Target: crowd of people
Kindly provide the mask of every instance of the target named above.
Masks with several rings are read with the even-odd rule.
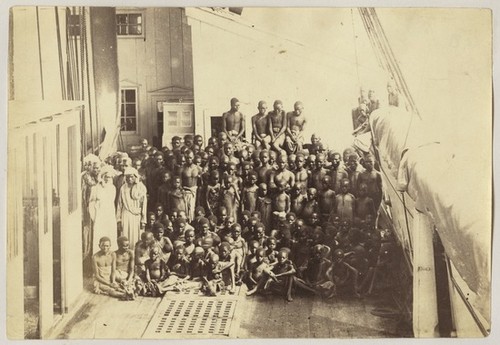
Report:
[[[376,221],[382,197],[382,180],[373,156],[349,147],[342,151],[330,150],[315,133],[307,143],[303,135],[306,122],[303,102],[295,102],[293,111],[286,113],[280,100],[274,102],[272,111],[267,112],[267,105],[265,101],[258,102],[258,113],[252,117],[252,134],[250,142],[245,141],[245,120],[239,109],[239,101],[233,97],[230,110],[222,115],[223,127],[217,137],[211,137],[205,142],[201,135],[174,136],[169,146],[159,148],[151,147],[146,139],[128,153],[116,152],[102,161],[95,155],[85,156],[82,180],[84,215],[84,254],[92,258],[94,292],[124,298],[133,298],[137,295],[158,296],[168,291],[199,287],[208,295],[215,295],[222,291],[234,293],[236,285],[247,284],[249,295],[263,292],[276,293],[291,301],[294,293],[300,290],[327,298],[345,293],[358,296],[372,289],[375,269],[380,262],[380,248],[386,234],[377,228]]]

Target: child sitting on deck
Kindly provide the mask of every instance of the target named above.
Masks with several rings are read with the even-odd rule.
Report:
[[[111,240],[107,237],[102,237],[99,241],[99,245],[100,249],[93,257],[94,283],[93,281],[94,293],[99,294],[105,294],[114,297],[120,298],[125,297],[125,291],[121,289],[115,280],[116,270],[116,253],[110,251],[111,245]]]
[[[204,282],[202,289],[208,296],[216,296],[218,292],[228,289],[230,293],[234,291],[234,272],[232,269],[234,265],[234,262],[221,262],[217,254],[210,255],[208,264],[206,267],[205,273],[202,278]],[[231,282],[228,282],[223,279],[223,271],[229,270],[230,274]],[[226,285],[227,282],[230,285]],[[231,276],[231,271],[233,273]]]

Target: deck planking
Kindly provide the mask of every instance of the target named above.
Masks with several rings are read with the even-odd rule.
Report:
[[[245,296],[246,288],[242,287],[241,291],[234,298],[238,299],[229,338],[366,338],[397,337],[397,321],[372,315],[371,310],[386,305],[387,301],[380,297],[367,297],[360,299],[351,297],[337,298],[326,300],[310,295],[296,295],[291,303],[278,296],[270,295],[261,295]],[[85,291],[81,297],[85,300],[81,307],[70,319],[65,321],[56,337],[60,339],[144,339],[144,333],[160,304],[162,298],[139,297],[134,301],[121,301],[114,298]],[[193,299],[218,297],[179,296],[175,298]]]
[[[134,301],[121,301],[117,299],[102,295],[96,295],[85,291],[82,297],[86,300],[84,304],[64,326],[62,330],[56,337],[60,339],[117,339],[121,338],[134,339],[140,339],[152,316],[161,300],[161,298],[139,297]]]

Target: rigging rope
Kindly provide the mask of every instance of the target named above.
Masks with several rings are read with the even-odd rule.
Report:
[[[73,15],[77,15],[78,15],[78,30],[72,29],[74,30],[73,39],[74,56],[76,68],[75,75],[76,75],[75,84],[75,90],[76,88],[75,94],[77,94],[79,100],[82,100],[80,90],[80,80],[79,63],[78,45],[77,34],[80,35],[81,29],[80,21],[81,22],[79,11],[78,10],[78,14],[77,14],[77,10],[74,6],[72,10]],[[76,25],[75,23],[72,24]]]
[[[59,15],[58,8],[57,5],[54,9],[55,11],[56,31],[57,41],[58,51],[59,69],[60,77],[62,100],[67,100],[66,91],[65,79],[62,52],[62,47],[60,30]]]
[[[70,40],[70,36],[69,29],[70,31],[69,18],[70,9],[67,6],[65,11],[66,27],[65,33],[66,47],[66,56],[67,62],[66,60],[67,75],[68,75],[67,79],[68,99],[73,100],[75,99],[74,90],[74,79],[75,81],[74,74],[73,61],[72,50],[73,52],[72,45],[72,41]]]
[[[36,6],[36,14],[37,32],[38,44],[39,64],[40,72],[41,92],[42,100],[44,100],[44,88],[43,73],[41,47],[40,23],[39,18],[39,8],[40,7]]]
[[[351,11],[351,16],[353,35],[354,43],[355,57],[356,65],[356,69],[358,81],[358,86],[361,87],[361,84],[359,70],[358,54],[357,47],[357,37],[355,33],[353,10],[352,8]]]
[[[376,48],[375,43],[374,35],[368,23],[367,19],[365,15],[363,15],[363,8],[358,8],[358,11],[362,20],[366,33],[367,33],[370,44],[371,45],[377,59],[377,61],[379,65],[379,67],[385,69],[383,60],[382,59],[380,55],[379,49]]]
[[[411,110],[410,119],[405,138],[404,147],[406,146],[409,135],[413,122],[413,118],[415,114],[421,119],[420,115],[398,63],[394,53],[374,8],[360,8],[359,12],[370,42],[381,67],[387,71],[396,84],[397,88],[402,91],[402,95],[405,99]],[[386,177],[386,179],[403,205],[403,211],[405,219],[406,235],[408,241],[408,245],[411,251],[413,247],[411,237],[408,213],[411,217],[412,215],[406,204],[405,194],[398,192],[391,182],[386,172],[382,167],[379,153],[375,144],[373,132],[371,130],[372,138],[372,144],[382,172]]]
[[[83,19],[83,23],[82,34],[81,39],[83,44],[82,49],[85,53],[85,61],[86,77],[88,97],[88,107],[89,121],[90,133],[92,153],[94,153],[95,148],[94,141],[92,111],[91,93],[90,82],[89,58],[87,35],[86,20],[86,11],[83,7],[83,14],[82,12]]]
[[[84,68],[83,63],[84,59],[83,44],[83,29],[82,31],[83,25],[83,7],[79,7],[78,9],[80,44],[80,62],[81,66],[80,70],[81,76],[79,80],[81,83],[81,90],[80,88],[81,93],[79,96],[81,101],[85,99],[84,76]],[[82,160],[87,153],[86,123],[85,118],[86,109],[84,108],[80,111],[81,117],[81,136],[82,140],[81,151],[81,156]]]

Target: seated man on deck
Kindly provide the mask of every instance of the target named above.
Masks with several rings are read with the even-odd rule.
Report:
[[[116,256],[115,252],[110,251],[111,245],[111,240],[107,237],[102,237],[99,241],[100,250],[93,255],[93,269],[94,273],[93,290],[95,294],[105,294],[114,297],[121,298],[125,296],[125,292],[121,289],[115,280],[116,268]]]
[[[132,281],[134,277],[134,271],[135,261],[134,252],[130,248],[130,242],[126,236],[120,236],[117,240],[118,248],[115,252],[116,258],[116,280],[118,283],[122,283],[126,284]]]
[[[278,152],[280,151],[283,145],[285,138],[285,134],[287,127],[287,123],[286,114],[283,108],[283,104],[281,100],[275,100],[273,107],[274,109],[268,113],[268,126],[271,137],[271,145],[272,149]]]
[[[375,94],[375,90],[371,89],[370,89],[368,93],[368,105],[367,103],[368,108],[368,112],[370,113],[380,107],[380,102],[378,98],[377,98]]]
[[[302,146],[304,142],[303,132],[305,127],[306,121],[303,111],[304,107],[302,101],[297,101],[294,105],[294,111],[290,112],[286,114],[287,120],[286,137],[287,147],[293,147],[294,150],[287,153],[294,153],[302,151]]]
[[[268,278],[265,283],[263,289],[267,291],[271,291],[280,294],[285,297],[288,302],[291,302],[293,300],[292,295],[292,287],[296,270],[291,260],[289,260],[289,256],[290,250],[287,248],[282,248],[279,252],[277,256],[278,262],[272,269],[265,272],[268,274]]]
[[[183,281],[178,276],[171,274],[171,273],[167,265],[161,258],[161,251],[159,247],[153,247],[150,252],[150,258],[145,262],[146,272],[146,281],[145,283],[146,287],[144,295],[147,296],[156,297],[163,294],[168,291],[179,291],[182,289]]]
[[[258,148],[263,148],[267,150],[269,149],[269,144],[271,140],[268,129],[268,117],[266,113],[267,107],[267,103],[264,101],[259,101],[258,106],[258,113],[251,118],[252,128],[252,143]]]
[[[364,102],[357,107],[352,110],[352,115],[353,129],[356,130],[361,126],[368,120],[368,116],[369,112],[368,107]]]
[[[240,104],[238,98],[232,98],[230,102],[231,108],[229,111],[222,114],[222,119],[223,131],[227,136],[230,141],[236,144],[244,140],[243,136],[245,131],[245,118],[243,114],[239,110]]]
[[[332,271],[332,263],[328,258],[331,249],[327,245],[317,244],[312,249],[312,256],[305,265],[299,268],[302,278],[294,277],[294,285],[301,289],[305,290],[326,298],[330,298],[336,295],[336,286],[333,280]]]

